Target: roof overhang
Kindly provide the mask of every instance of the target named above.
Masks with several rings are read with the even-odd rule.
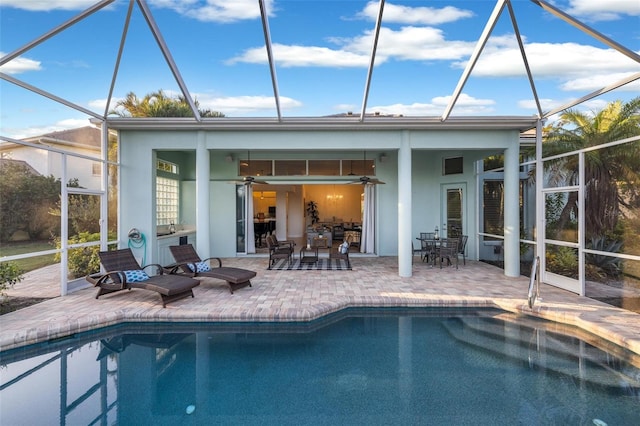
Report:
[[[289,118],[281,120],[277,118],[230,118],[224,117],[204,119],[197,121],[192,118],[137,118],[115,117],[107,119],[107,124],[110,129],[121,130],[197,130],[220,131],[328,131],[343,130],[347,131],[380,130],[514,130],[522,132],[536,127],[538,118],[533,116],[493,117],[451,117],[444,121],[439,117],[376,117],[362,121],[356,116],[350,117],[329,117]]]

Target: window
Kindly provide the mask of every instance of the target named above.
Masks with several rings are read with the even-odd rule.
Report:
[[[157,161],[157,170],[158,170],[177,175],[179,173],[177,164],[172,163],[165,160],[159,159]]]
[[[239,162],[239,176],[360,176],[364,175],[371,176],[375,176],[375,161],[371,159],[367,160],[314,159],[308,160],[301,159],[287,160],[251,160],[251,163],[243,160]]]
[[[454,157],[452,158],[445,158],[443,161],[443,175],[459,174],[463,174],[463,157]]]
[[[483,222],[481,232],[502,236],[504,235],[504,180],[484,180],[483,185],[483,209],[482,216]],[[524,197],[523,199],[525,181],[520,180],[519,185],[519,206],[521,221],[521,226],[524,220]],[[485,241],[491,241],[496,240],[496,238],[484,236]]]
[[[175,179],[171,179],[162,177],[157,177],[156,184],[156,193],[157,225],[168,225],[172,223],[178,223],[179,195],[179,181]]]
[[[340,160],[308,160],[308,175],[325,176],[340,176]]]

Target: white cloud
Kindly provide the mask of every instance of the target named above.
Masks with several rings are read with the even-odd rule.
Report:
[[[274,57],[278,66],[287,67],[307,67],[311,66],[330,67],[366,67],[369,62],[369,55],[362,54],[341,50],[337,50],[325,47],[275,44],[272,46]],[[233,64],[239,62],[263,64],[267,62],[267,56],[264,47],[246,49],[242,54],[227,61],[226,64]]]
[[[475,47],[476,41],[446,41],[441,30],[428,27],[404,27],[397,31],[387,28],[381,28],[376,57],[376,66],[393,59],[400,60],[458,60],[469,56]],[[353,67],[366,68],[369,64],[372,45],[372,34],[370,30],[361,35],[351,38],[331,38],[327,40],[338,46],[335,50],[329,47],[273,44],[272,49],[277,66],[288,67],[336,67],[340,68]],[[225,63],[232,64],[241,62],[263,64],[267,62],[265,47],[257,47],[246,50],[240,55],[230,59]]]
[[[597,111],[602,109],[608,105],[609,101],[602,99],[594,98],[573,107],[570,109],[584,111]],[[576,100],[567,98],[563,99],[553,99],[545,98],[543,99],[539,99],[542,110],[544,112],[550,111],[557,108],[575,101]],[[519,108],[532,110],[532,112],[537,112],[537,108],[534,99],[519,100],[517,104]]]
[[[30,71],[38,71],[42,70],[40,61],[30,59],[21,57],[18,57],[1,66],[0,67],[0,72],[8,74],[18,74]],[[0,52],[0,58],[7,54],[4,52]]]
[[[637,63],[614,49],[606,49],[574,43],[526,43],[525,48],[528,62],[534,78],[561,78],[566,79],[590,76],[594,74],[616,73],[637,71]],[[524,75],[525,70],[522,57],[515,41],[509,42],[506,37],[498,41],[490,40],[475,66],[472,75],[477,76],[507,77]],[[466,67],[466,62],[456,62],[453,67],[458,68]]]
[[[208,94],[193,94],[197,99],[201,109],[209,109],[223,113],[227,116],[237,115],[241,115],[263,111],[274,112],[276,105],[273,96],[212,96]],[[282,96],[280,99],[280,107],[284,110],[294,109],[302,106],[302,103],[292,98]]]
[[[27,10],[34,11],[68,10],[83,10],[95,4],[97,0],[2,0],[0,6],[5,7],[10,7]]]
[[[620,19],[625,15],[632,16],[640,16],[640,2],[636,0],[569,0],[570,5],[566,13],[584,18],[590,21],[608,21]]]
[[[475,41],[459,41],[455,40],[451,41],[445,39],[442,31],[436,28],[424,27],[404,27],[397,31],[386,28],[381,29],[376,59],[376,63],[379,63],[379,59],[418,60],[424,61],[435,60],[456,60],[470,55],[474,48],[476,43]],[[371,48],[371,42],[369,42],[369,51]]]
[[[90,125],[89,119],[85,118],[73,118],[65,119],[52,124],[42,125],[31,125],[26,128],[8,128],[2,129],[2,134],[3,134],[15,139],[23,139],[63,130],[72,129],[83,127]]]
[[[472,11],[464,10],[451,6],[447,6],[442,8],[422,7],[412,7],[390,3],[386,3],[383,12],[383,20],[384,24],[395,23],[417,25],[434,25],[453,22],[466,18],[472,17],[474,15]],[[370,1],[365,7],[357,16],[376,21],[379,9],[379,2]]]
[[[596,74],[585,77],[569,80],[559,86],[561,90],[570,91],[574,90],[583,91],[594,91],[602,88],[631,76],[634,73],[612,73],[610,74]],[[636,80],[617,89],[616,90],[640,93],[640,80]]]
[[[180,14],[190,18],[205,22],[211,22],[228,23],[246,20],[256,19],[260,17],[260,12],[258,2],[254,0],[208,0],[204,1],[198,0],[151,0],[150,4],[159,8],[166,8],[171,9]],[[265,6],[267,11],[271,14],[273,10],[273,1],[267,0]]]
[[[430,103],[396,104],[372,106],[367,109],[367,112],[379,112],[383,114],[411,116],[438,116],[443,113],[452,96],[433,97]],[[478,115],[489,114],[494,111],[495,101],[490,99],[477,99],[462,92],[458,98],[453,111],[454,115]]]
[[[205,93],[193,93],[192,96],[197,100],[200,109],[208,109],[224,113],[226,116],[241,115],[258,112],[262,112],[266,111],[271,113],[275,110],[276,104],[273,96],[217,96]],[[301,107],[302,103],[292,98],[280,96],[280,107],[284,110],[289,110]],[[87,103],[90,107],[103,113],[106,103],[106,99],[96,99]],[[168,90],[164,93],[170,97],[176,97],[182,94],[174,91]],[[121,98],[114,97],[111,102],[112,109]]]

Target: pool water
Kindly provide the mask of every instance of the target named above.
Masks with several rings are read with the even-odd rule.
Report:
[[[287,425],[486,424],[563,424],[640,425],[640,357],[574,328],[494,310],[348,310],[309,324],[140,324],[115,327],[0,354],[0,425],[102,424],[139,425],[261,424]]]

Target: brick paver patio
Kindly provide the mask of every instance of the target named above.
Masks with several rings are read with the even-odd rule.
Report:
[[[268,271],[265,257],[223,258],[223,264],[256,270],[259,274],[252,281],[253,287],[238,290],[232,295],[221,281],[203,278],[200,285],[194,289],[195,297],[173,302],[163,308],[157,293],[143,290],[124,291],[94,299],[95,289],[89,287],[60,298],[58,268],[47,268],[30,274],[28,278],[9,291],[9,295],[54,298],[33,306],[1,316],[0,350],[5,350],[123,322],[171,321],[176,322],[211,321],[309,321],[347,307],[496,307],[507,311],[523,313],[577,326],[640,354],[640,314],[618,308],[544,284],[541,290],[541,300],[530,310],[527,304],[528,277],[506,278],[502,270],[481,262],[468,261],[466,266],[438,269],[416,261],[413,267],[413,276],[408,278],[398,277],[397,257],[353,257],[353,271]]]

